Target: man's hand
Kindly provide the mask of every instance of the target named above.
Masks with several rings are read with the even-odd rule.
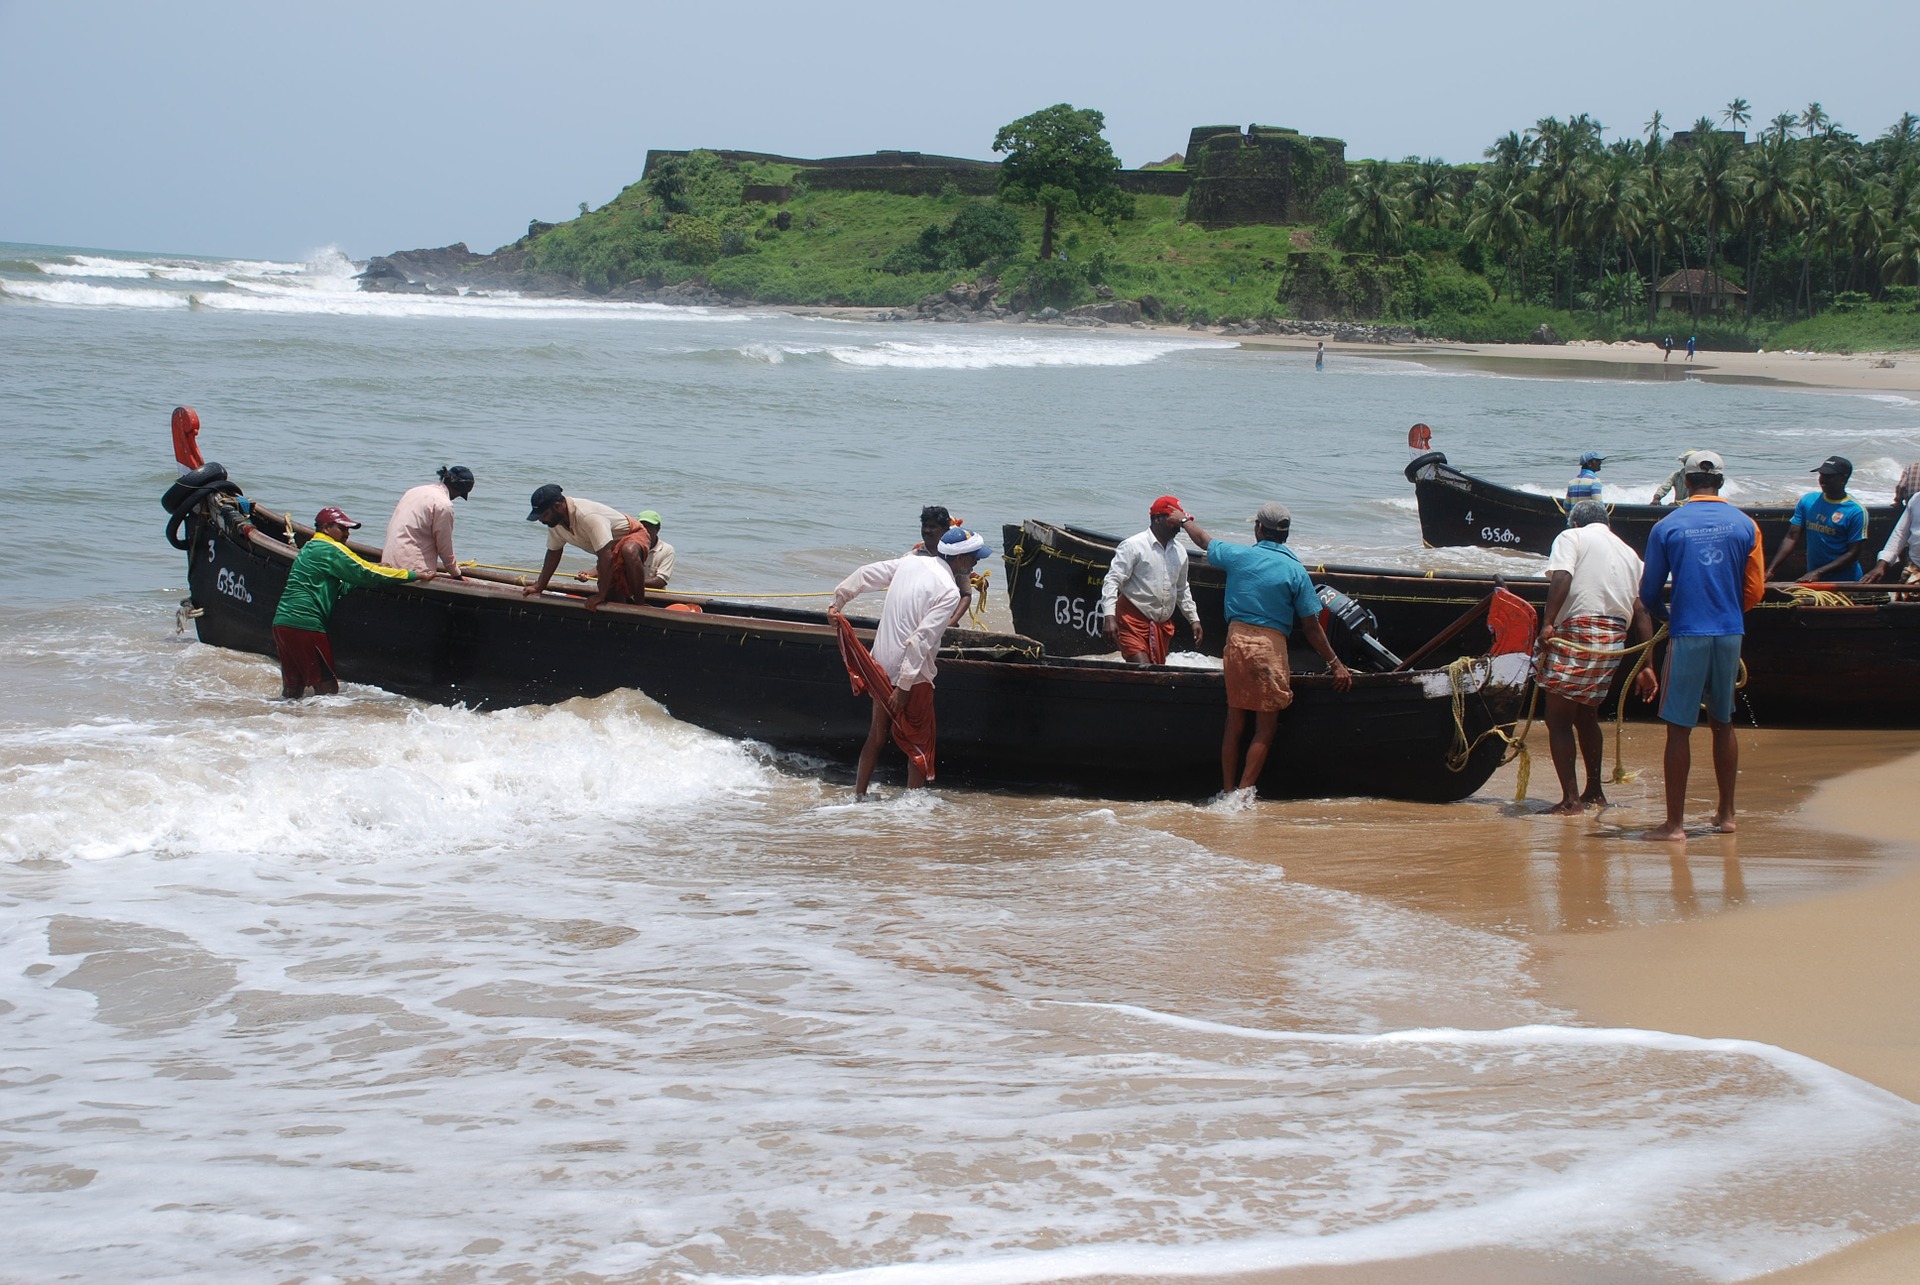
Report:
[[[1117,619],[1113,616],[1107,616],[1102,619],[1102,632],[1109,641],[1117,644]]]
[[[416,577],[419,582],[429,582],[435,579],[439,572],[431,569],[423,572],[416,573]]]
[[[1538,642],[1543,647],[1552,641],[1557,635],[1554,627],[1550,622],[1542,621],[1538,636]]]
[[[891,694],[888,701],[889,709],[896,714],[902,713],[906,709],[910,695],[909,690],[896,687]]]
[[[582,600],[582,605],[588,612],[595,612],[606,600],[605,594],[596,594]]]
[[[1860,583],[1877,583],[1884,580],[1889,569],[1889,563],[1880,560],[1860,577]]]
[[[1336,691],[1344,693],[1351,690],[1353,683],[1353,677],[1351,672],[1343,662],[1336,658],[1331,663],[1330,667]]]
[[[545,592],[547,585],[545,581],[538,581],[522,587],[522,592],[524,596],[536,596]]]
[[[1659,681],[1653,669],[1650,665],[1641,669],[1634,679],[1635,691],[1644,703],[1652,703],[1659,691]]]
[[[1197,619],[1190,622],[1192,636],[1196,647],[1202,643],[1204,635],[1201,623]]]

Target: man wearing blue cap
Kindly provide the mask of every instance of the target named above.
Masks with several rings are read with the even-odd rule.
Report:
[[[1582,453],[1579,459],[1579,472],[1568,484],[1566,490],[1566,500],[1568,507],[1583,500],[1601,500],[1603,487],[1597,476],[1605,457],[1601,452],[1590,450]]]
[[[855,596],[881,588],[887,591],[869,656],[855,640],[847,657],[856,692],[864,690],[872,697],[873,711],[867,738],[860,753],[856,777],[856,798],[864,798],[889,728],[895,742],[908,757],[907,788],[918,788],[934,778],[935,720],[933,683],[936,669],[935,658],[947,628],[958,619],[964,600],[959,590],[978,560],[993,552],[976,532],[953,527],[938,539],[938,560],[913,554],[863,565],[837,586],[828,614],[843,630],[843,652],[848,652],[843,609]]]

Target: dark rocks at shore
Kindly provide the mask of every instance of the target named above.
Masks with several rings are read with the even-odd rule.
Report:
[[[1563,342],[1548,323],[1542,322],[1531,336],[1530,342],[1535,344],[1550,345],[1557,345]]]
[[[1313,337],[1344,343],[1405,344],[1417,342],[1418,336],[1412,327],[1401,325],[1379,325],[1370,323],[1223,318],[1216,329],[1225,336],[1279,335]],[[1195,322],[1190,329],[1208,329]]]

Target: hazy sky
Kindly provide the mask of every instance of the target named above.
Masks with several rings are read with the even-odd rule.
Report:
[[[8,135],[0,168],[0,241],[296,259],[331,244],[355,257],[462,240],[483,251],[515,239],[531,218],[569,218],[582,200],[599,205],[639,176],[646,149],[712,146],[819,156],[896,148],[987,158],[998,125],[1059,100],[1104,111],[1115,152],[1131,166],[1181,150],[1192,125],[1260,122],[1346,138],[1349,156],[1476,158],[1492,138],[1545,116],[1590,112],[1616,133],[1637,133],[1656,107],[1681,126],[1744,95],[1760,121],[1816,100],[1848,128],[1872,137],[1920,101],[1920,3],[1863,3],[1365,3],[908,3],[759,2],[373,3],[106,3],[0,0],[0,114]]]

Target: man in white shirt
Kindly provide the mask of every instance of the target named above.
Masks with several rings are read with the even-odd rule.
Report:
[[[1125,539],[1117,546],[1102,586],[1100,609],[1104,632],[1128,664],[1164,664],[1174,631],[1172,617],[1176,607],[1189,623],[1196,646],[1202,640],[1202,627],[1190,589],[1187,554],[1176,539],[1187,519],[1176,496],[1164,495],[1150,505],[1148,530]]]
[[[1913,543],[1913,522],[1916,496],[1920,494],[1920,462],[1908,466],[1903,472],[1895,490],[1895,502],[1904,506],[1887,543],[1880,552],[1873,567],[1860,577],[1863,583],[1883,581],[1904,560],[1908,565],[1907,577],[1909,581],[1920,580],[1920,558],[1916,558]]]
[[[1636,643],[1652,639],[1652,623],[1638,597],[1643,567],[1639,555],[1609,530],[1606,505],[1591,499],[1575,503],[1569,513],[1570,527],[1554,539],[1546,569],[1550,591],[1541,618],[1537,680],[1546,697],[1545,715],[1552,758],[1564,795],[1551,812],[1560,815],[1580,814],[1588,805],[1607,806],[1601,779],[1604,743],[1598,712],[1620,660],[1619,654],[1631,627]],[[1642,700],[1652,700],[1659,686],[1650,665],[1641,669],[1635,681]],[[1586,769],[1587,789],[1576,794],[1575,738]]]
[[[545,484],[533,493],[528,521],[540,521],[549,528],[547,551],[539,577],[522,591],[530,597],[544,592],[558,567],[565,548],[569,544],[595,556],[598,591],[581,604],[592,611],[605,602],[644,603],[646,558],[651,548],[651,537],[646,528],[616,509],[598,502],[567,496],[557,484]]]
[[[887,591],[870,655],[889,687],[868,683],[874,707],[869,732],[859,758],[856,780],[856,798],[864,798],[882,745],[891,726],[894,740],[908,756],[908,788],[918,788],[931,778],[935,739],[934,696],[935,658],[946,630],[958,617],[963,602],[957,584],[969,575],[978,560],[993,553],[980,535],[954,527],[940,538],[937,558],[909,555],[863,565],[836,587],[828,616],[840,619],[847,601],[878,588]]]
[[[651,548],[645,560],[644,571],[645,586],[649,589],[665,589],[673,573],[675,556],[674,547],[660,538],[662,519],[659,512],[649,509],[635,515],[635,520],[650,534]]]

